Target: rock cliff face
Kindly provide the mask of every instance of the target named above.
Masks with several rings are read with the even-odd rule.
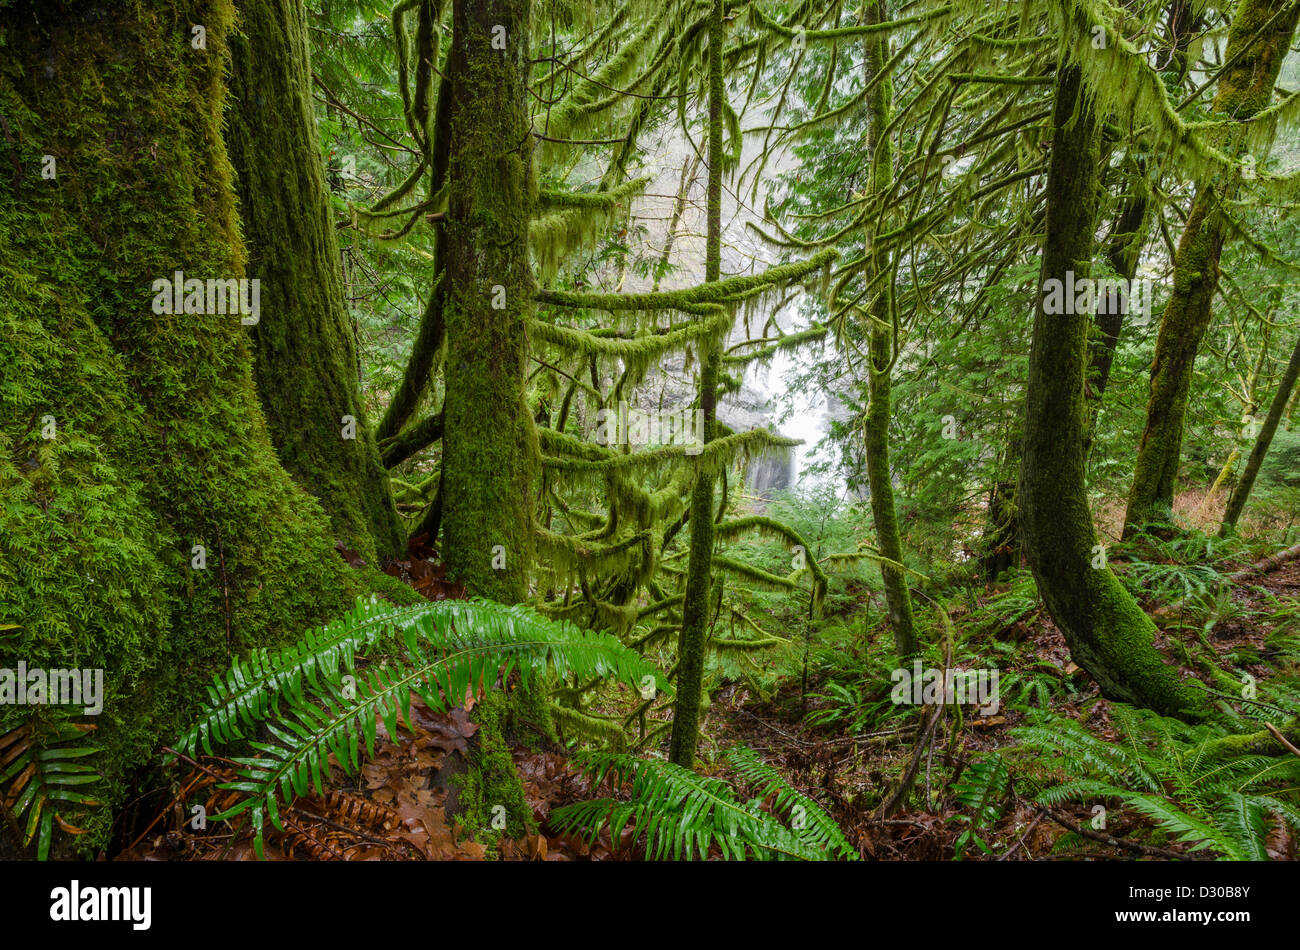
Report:
[[[720,403],[718,413],[720,420],[738,432],[763,426],[778,432],[771,400],[748,385],[742,385],[741,390],[724,398]],[[795,466],[794,449],[785,449],[780,452],[752,458],[746,467],[746,484],[750,491],[764,500],[769,500],[774,492],[791,487],[795,478]]]
[[[688,369],[678,358],[662,369],[647,376],[630,405],[651,416],[678,413],[693,400],[695,393],[694,365]],[[775,432],[782,432],[776,421],[776,409],[771,399],[746,381],[738,392],[725,395],[718,403],[718,420],[735,431],[745,431],[756,428],[768,428]],[[767,502],[775,491],[791,487],[795,480],[795,449],[784,450],[751,458],[745,468],[745,484],[749,492]]]
[[[663,128],[661,146],[646,157],[636,173],[650,175],[652,182],[632,204],[630,232],[639,236],[638,254],[657,262],[663,257],[670,266],[657,283],[645,275],[635,276],[615,268],[592,275],[602,291],[644,292],[652,289],[671,290],[694,285],[703,279],[704,239],[704,181],[701,167],[691,165],[695,151],[671,123]],[[750,205],[738,199],[734,181],[723,189],[723,276],[754,273],[781,261],[779,254],[761,243],[744,224],[761,220]],[[694,400],[697,363],[677,358],[648,376],[629,400],[629,406],[649,415],[679,413]],[[762,427],[787,435],[793,434],[776,423],[779,406],[750,369],[739,390],[719,399],[718,420],[737,432]],[[777,454],[750,459],[746,472],[747,492],[764,499],[795,482],[797,449],[788,449]],[[766,175],[775,175],[792,166],[793,159],[783,151],[768,159]],[[740,314],[727,345],[735,344],[751,336]],[[748,324],[756,336],[770,314],[750,313]],[[742,167],[755,159],[757,143],[747,142]],[[781,325],[789,332],[793,307],[780,317]],[[684,194],[679,215],[673,213],[684,184]],[[694,177],[683,178],[684,169],[696,168]],[[586,172],[597,177],[601,170],[594,165]],[[770,376],[778,387],[784,386],[776,373]]]

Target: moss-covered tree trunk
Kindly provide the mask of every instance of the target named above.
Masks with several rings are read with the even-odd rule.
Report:
[[[1008,480],[996,479],[989,491],[987,511],[980,561],[980,570],[987,583],[995,583],[1005,571],[1018,568],[1021,564],[1022,550],[1022,540],[1016,505],[1016,482],[1013,478]],[[1016,453],[1023,436],[1022,432],[1018,431],[1012,438]]]
[[[1073,659],[1097,681],[1106,697],[1143,705],[1168,714],[1185,714],[1197,707],[1200,698],[1181,685],[1176,669],[1164,663],[1154,646],[1155,626],[1105,565],[1104,550],[1097,543],[1085,486],[1084,431],[1087,410],[1084,393],[1090,319],[1087,313],[1048,314],[1044,306],[1046,281],[1065,281],[1067,270],[1086,278],[1090,266],[1098,201],[1099,140],[1097,118],[1085,98],[1080,69],[1064,53],[1058,67],[1052,144],[1047,183],[1045,235],[1029,362],[1019,500],[1024,540],[1039,592],[1070,647]]]
[[[1123,281],[1125,287],[1131,287],[1136,274],[1140,256],[1149,225],[1150,193],[1145,177],[1145,164],[1137,160],[1133,173],[1125,176],[1129,189],[1116,214],[1107,242],[1105,257],[1114,274]],[[1094,337],[1090,344],[1086,394],[1089,400],[1085,455],[1091,448],[1092,437],[1108,383],[1120,336],[1131,305],[1131,294],[1116,293],[1103,296],[1097,303]]]
[[[333,550],[331,527],[319,504],[293,482],[277,459],[252,379],[252,351],[240,313],[216,312],[204,292],[168,301],[177,270],[187,279],[237,279],[245,276],[235,194],[222,134],[227,44],[234,10],[222,0],[120,4],[32,1],[0,6],[0,287],[0,622],[22,625],[0,642],[0,665],[103,668],[106,694],[95,737],[105,781],[93,794],[111,807],[124,800],[133,774],[205,699],[204,686],[238,652],[296,636],[347,602],[347,567]],[[109,814],[90,819],[89,846],[104,844]],[[0,706],[0,733],[31,710]]]
[[[231,36],[231,93],[227,118],[227,143],[236,174],[243,231],[248,249],[248,276],[261,279],[263,315],[252,329],[257,387],[276,448],[285,468],[322,503],[339,539],[370,562],[398,555],[404,542],[388,482],[362,402],[354,331],[344,302],[338,246],[325,183],[314,116],[306,18],[301,0],[246,0],[239,5],[239,31]]]
[[[1210,319],[1219,277],[1219,264],[1227,227],[1217,205],[1231,190],[1231,185],[1217,187],[1211,182],[1199,187],[1177,250],[1174,265],[1173,290],[1160,324],[1151,373],[1151,384],[1146,420],[1125,516],[1124,537],[1132,537],[1145,523],[1170,523],[1181,451],[1184,420],[1195,360]],[[1211,111],[1232,119],[1249,119],[1269,106],[1283,58],[1287,55],[1300,13],[1300,6],[1283,0],[1242,0],[1233,16],[1225,52],[1225,62]],[[1236,145],[1228,141],[1229,152],[1236,152]]]
[[[1131,152],[1120,180],[1126,184],[1108,236],[1105,257],[1113,273],[1131,286],[1150,227],[1152,204],[1151,186],[1147,179],[1149,164],[1147,159]],[[1105,303],[1098,302],[1095,324],[1095,334],[1090,347],[1086,392],[1089,398],[1089,422],[1086,435],[1085,456],[1090,452],[1097,419],[1101,410],[1120,336],[1129,315],[1130,296],[1112,294]],[[1189,65],[1188,49],[1194,39],[1200,36],[1204,13],[1183,0],[1169,3],[1164,41],[1169,53],[1166,70],[1167,81],[1180,82],[1185,78]]]
[[[427,167],[427,194],[432,196],[444,188],[450,153],[450,120],[452,101],[450,70],[445,68],[439,77],[436,103],[432,109],[434,78],[438,76],[436,60],[440,51],[438,20],[445,5],[440,1],[423,0],[418,7],[416,38],[413,51],[416,58],[415,87],[407,126],[423,144],[424,158],[420,167]],[[417,441],[421,435],[409,432],[408,423],[435,374],[445,342],[446,325],[444,316],[445,282],[438,278],[432,287],[403,376],[378,426],[378,436],[383,443],[386,457],[392,450],[390,441],[407,436],[403,450],[417,451],[430,443]],[[434,273],[440,277],[445,271],[447,229],[439,228],[435,237]],[[398,200],[400,189],[386,196],[380,204],[385,205]],[[406,14],[398,12],[398,20]]]
[[[1227,504],[1220,531],[1221,536],[1227,536],[1235,527],[1253,487],[1263,461],[1266,456],[1291,396],[1300,377],[1300,341],[1299,339],[1280,380],[1278,389],[1270,406],[1269,412],[1258,434],[1246,467],[1236,484]]]
[[[455,0],[449,59],[449,203],[440,250],[445,249],[443,312],[446,338],[443,462],[439,500],[443,514],[443,551],[451,576],[463,582],[471,594],[510,604],[526,600],[533,555],[533,479],[539,456],[532,420],[525,402],[529,320],[534,310],[535,285],[529,257],[528,229],[536,198],[532,159],[533,135],[527,100],[530,0]],[[527,727],[546,731],[545,687],[534,684],[509,696],[490,692],[474,710],[480,728],[459,796],[460,820],[473,833],[521,835],[531,829],[532,817],[511,758],[508,737]],[[504,829],[491,820],[503,816]]]
[[[527,322],[533,313],[535,286],[529,258],[528,230],[536,193],[532,167],[533,136],[527,104],[529,0],[492,0],[480,3],[456,2],[449,68],[451,83],[449,206],[447,214],[446,309],[447,348],[443,443],[444,551],[452,576],[464,582],[470,592],[510,604],[524,600],[533,552],[533,478],[539,455],[525,396],[528,339]]]
[[[703,698],[703,672],[706,655],[714,529],[714,473],[700,473],[693,486],[690,509],[691,535],[682,624],[679,634],[675,706],[669,753],[670,762],[692,768],[698,741],[700,709]],[[707,185],[706,282],[717,282],[721,275],[721,212],[724,78],[722,62],[724,35],[722,0],[715,0],[708,25],[709,121],[707,151]],[[704,443],[711,441],[715,435],[717,386],[721,355],[719,346],[710,346],[702,357],[699,387]]]
[[[865,445],[870,501],[879,552],[888,562],[903,563],[903,551],[896,510],[890,460],[889,435],[892,418],[892,378],[897,334],[892,275],[883,278],[869,308],[869,400],[865,423]],[[892,118],[893,83],[887,78],[876,84],[868,100],[868,143],[871,150],[871,189],[874,194],[886,194],[893,184],[893,154],[886,130]],[[881,570],[895,647],[900,660],[918,653],[919,647],[905,570],[883,562]],[[884,70],[887,59],[888,32],[867,35],[864,64],[868,81]],[[870,281],[891,269],[890,255],[873,248],[873,234],[870,228],[866,234],[868,263],[863,280]],[[889,20],[883,1],[864,3],[864,20],[868,25]]]

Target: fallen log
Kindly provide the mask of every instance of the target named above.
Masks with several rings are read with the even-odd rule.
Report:
[[[1226,576],[1226,580],[1233,583],[1240,583],[1256,575],[1269,573],[1289,562],[1300,558],[1300,543],[1256,562],[1248,567]],[[1158,624],[1176,617],[1186,604],[1186,600],[1180,600],[1172,604],[1166,605],[1149,612],[1150,618]]]
[[[1228,579],[1234,582],[1239,582],[1257,573],[1269,573],[1279,568],[1292,560],[1300,559],[1300,544],[1296,544],[1273,555],[1262,559],[1249,567],[1230,575]]]

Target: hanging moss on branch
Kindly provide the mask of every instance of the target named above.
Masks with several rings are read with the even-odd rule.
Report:
[[[632,198],[644,190],[650,179],[643,176],[605,192],[565,192],[549,191],[538,193],[538,214],[530,221],[529,239],[536,262],[538,281],[545,283],[554,277],[563,261],[581,249],[592,247],[618,213],[625,211]]]
[[[548,455],[542,457],[542,464],[549,469],[572,471],[605,471],[623,469],[640,469],[682,459],[693,459],[697,471],[711,472],[714,476],[730,464],[742,451],[750,457],[772,450],[797,446],[801,441],[775,435],[766,429],[756,429],[727,436],[707,443],[703,446],[672,445],[628,454],[610,453],[597,459],[591,456],[590,452],[601,450],[597,445],[584,443],[571,437],[549,432],[544,438],[553,445],[562,444],[566,447],[576,443],[588,446],[583,457],[568,458]]]
[[[579,354],[621,360],[629,377],[626,384],[635,385],[649,369],[664,357],[693,345],[706,347],[719,345],[731,328],[734,319],[726,308],[714,307],[706,318],[687,326],[660,333],[642,333],[631,339],[624,339],[599,337],[589,332],[534,320],[529,324],[533,338],[561,347],[569,354]]]
[[[610,311],[639,310],[660,312],[674,310],[703,314],[707,312],[687,309],[705,304],[728,304],[787,286],[829,266],[837,257],[835,250],[827,249],[804,261],[770,267],[759,274],[733,277],[674,291],[620,294],[585,294],[556,291],[542,291],[537,294],[537,302],[549,305]]]

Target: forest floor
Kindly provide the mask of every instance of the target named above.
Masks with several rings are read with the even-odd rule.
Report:
[[[952,744],[936,730],[925,749],[917,749],[915,725],[846,738],[832,728],[809,726],[806,715],[822,700],[802,698],[795,682],[769,701],[753,701],[744,688],[721,691],[706,729],[719,744],[743,743],[759,752],[799,789],[825,806],[866,858],[880,860],[951,860],[964,826],[953,819],[958,810],[953,798],[931,784],[931,775],[940,765],[950,786],[973,757],[1011,744],[1008,731],[1026,721],[1025,709],[1005,707],[996,715],[970,719]],[[1182,845],[1159,848],[1124,839],[1131,832],[1145,830],[1146,824],[1111,824],[1102,834],[1091,827],[1092,812],[1085,805],[1042,808],[1012,788],[1012,807],[982,835],[1000,860],[1069,859],[1204,858]],[[1261,679],[1271,672],[1266,663],[1227,662],[1226,657],[1258,656],[1267,652],[1265,641],[1274,628],[1267,620],[1274,599],[1300,601],[1300,559],[1231,585],[1232,619],[1219,620],[1208,631],[1208,639],[1224,666],[1235,666]],[[1086,705],[1088,727],[1108,741],[1123,741],[1110,726],[1109,705],[1083,671],[1069,661],[1069,647],[1051,619],[1041,612],[1017,632],[1027,638],[1025,655],[1053,664],[1080,681],[1084,690],[1052,706],[1054,712],[1077,720]],[[924,753],[915,786],[930,807],[896,812],[885,820],[859,805],[864,793],[903,773],[910,758]],[[1270,842],[1270,858],[1296,859],[1296,843],[1282,829]],[[1060,852],[1054,846],[1068,832],[1085,841],[1086,849]]]
[[[850,729],[815,715],[832,701],[814,680],[803,693],[795,676],[766,698],[757,697],[748,685],[733,680],[715,691],[704,727],[703,757],[734,744],[750,746],[800,791],[825,807],[863,858],[875,860],[951,860],[959,850],[962,806],[951,790],[972,758],[1014,745],[1010,730],[1026,721],[1028,708],[1006,704],[987,717],[944,706],[943,720],[924,743],[917,743],[918,716],[895,717],[868,731]],[[263,854],[270,860],[643,860],[646,852],[627,827],[616,847],[606,829],[593,841],[558,833],[547,821],[554,808],[610,794],[608,787],[595,788],[562,747],[511,749],[538,832],[519,839],[490,836],[487,844],[461,832],[453,820],[457,782],[478,727],[470,715],[474,701],[445,713],[434,712],[416,699],[409,727],[400,723],[395,738],[380,723],[376,757],[363,764],[359,777],[333,782],[324,796],[302,796],[280,811],[282,830],[267,822]],[[1201,858],[1183,844],[1146,845],[1150,823],[1138,818],[1116,819],[1098,832],[1087,805],[1066,803],[1048,809],[1034,802],[1029,791],[1011,784],[1000,817],[979,832],[991,858],[1002,860]],[[191,802],[201,802],[211,816],[239,801],[239,793],[217,788],[234,777],[229,760],[206,756],[183,767],[172,800],[115,860],[254,860],[259,849],[244,818],[194,833]],[[1270,668],[1247,662],[1267,652],[1270,609],[1281,598],[1300,599],[1300,559],[1230,586],[1231,607],[1199,637],[1165,632],[1167,654],[1170,636],[1210,645],[1223,664],[1264,678]],[[1111,726],[1109,704],[1070,659],[1066,643],[1044,611],[1036,610],[995,634],[1016,640],[1016,656],[1053,669],[1073,687],[1051,698],[1053,713],[1082,721],[1103,740],[1122,741]],[[881,820],[878,807],[916,758],[911,803]],[[1295,858],[1296,844],[1283,830],[1269,839],[1270,857]]]

